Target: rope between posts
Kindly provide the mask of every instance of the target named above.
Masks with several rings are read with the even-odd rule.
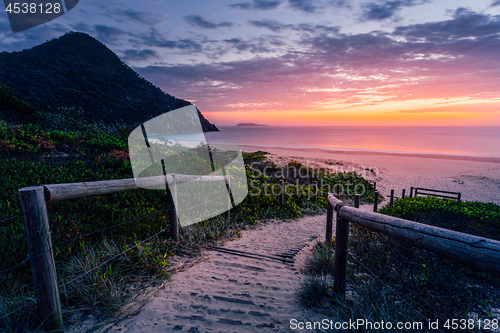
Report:
[[[12,270],[22,265],[28,261],[43,255],[49,252],[55,248],[63,244],[85,237],[107,230],[127,224],[141,220],[148,217],[159,213],[168,209],[167,207],[144,216],[137,218],[111,226],[94,231],[81,235],[75,237],[58,243],[53,245],[46,251],[36,255],[32,257],[28,254],[26,258],[20,263],[10,268],[0,271],[0,275]]]
[[[372,234],[383,239],[384,240],[389,242],[400,247],[412,252],[417,255],[423,258],[427,258],[422,254],[417,252],[407,247],[397,243],[391,240],[387,237],[386,237],[381,234],[372,231],[363,226],[356,224],[355,225],[364,229],[371,234]]]
[[[16,312],[26,307],[32,303],[37,301],[37,299],[35,298],[33,299],[29,302],[18,308],[1,317],[0,316],[0,320],[7,317]]]
[[[15,215],[17,216],[13,216],[5,219],[0,220],[0,222],[2,222],[14,219],[20,216],[21,215]]]
[[[108,263],[116,258],[129,251],[136,247],[166,231],[167,229],[168,228],[164,228],[157,233],[149,237],[142,241],[138,244],[123,251],[112,257],[99,265],[84,273],[59,286],[59,288],[65,287],[67,285],[75,281],[84,276],[97,269]]]
[[[366,270],[376,279],[385,286],[391,289],[397,297],[399,297],[402,301],[408,305],[408,307],[420,315],[425,321],[426,322],[428,322],[428,318],[426,318],[423,314],[418,311],[409,303],[388,285],[385,283],[375,274],[368,268],[351,252],[349,252],[349,255],[358,262],[359,266],[360,265]],[[424,299],[420,297],[426,304],[426,305],[430,306]],[[438,330],[439,332],[443,332],[439,329]]]

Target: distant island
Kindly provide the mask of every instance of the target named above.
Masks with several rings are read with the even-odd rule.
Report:
[[[264,124],[249,123],[240,123],[235,126],[268,126]]]

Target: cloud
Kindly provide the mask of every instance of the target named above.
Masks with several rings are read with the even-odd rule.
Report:
[[[337,8],[343,7],[352,8],[347,0],[331,0],[327,3],[330,5],[334,7],[339,7]]]
[[[197,15],[191,15],[189,16],[185,16],[184,19],[190,24],[196,27],[207,29],[213,29],[223,27],[230,27],[234,26],[234,24],[230,22],[228,22],[214,23],[206,20],[202,17]]]
[[[3,31],[4,38],[0,38],[0,51],[18,51],[30,48],[45,42],[53,38],[57,38],[71,30],[67,25],[56,22],[52,22],[40,25],[36,27],[17,33],[12,33],[10,26],[5,20],[0,25],[0,37]],[[6,36],[9,42],[5,43],[4,39]]]
[[[316,1],[312,0],[289,0],[290,6],[294,9],[302,11],[308,13],[313,13],[319,8],[313,3]]]
[[[291,25],[282,23],[276,20],[267,19],[264,19],[260,20],[253,20],[248,22],[255,27],[268,29],[275,32],[278,32],[284,29],[294,27]]]
[[[145,24],[150,25],[153,23],[157,22],[158,20],[155,15],[151,14],[151,13],[135,11],[131,9],[123,10],[119,10],[113,9],[112,14],[114,17],[118,17],[122,16],[123,17],[128,21],[133,20],[131,21],[136,21]]]
[[[235,38],[224,40],[225,43],[236,49],[240,51],[247,51],[254,54],[261,53],[268,53],[277,51],[277,48],[286,44],[275,38],[267,38],[264,36],[250,40],[246,40],[239,38]]]
[[[396,28],[394,34],[400,36],[416,40],[425,40],[435,42],[433,43],[456,40],[463,38],[474,38],[491,36],[498,41],[498,36],[494,37],[500,32],[500,16],[492,16],[473,12],[463,8],[460,8],[455,11],[453,19],[444,21],[413,25]]]
[[[117,37],[127,34],[126,32],[116,27],[105,25],[94,25],[94,29],[97,34],[96,38],[103,42],[110,43],[116,41]]]
[[[241,10],[271,10],[275,9],[280,5],[281,5],[283,1],[281,0],[253,0],[253,2],[239,3],[230,5],[231,8]]]
[[[161,58],[160,54],[156,51],[151,49],[144,49],[139,51],[134,49],[128,49],[123,52],[122,60],[127,61],[140,61],[154,59],[159,59]]]
[[[295,29],[303,33],[296,37],[300,39],[299,44],[292,44],[289,39],[281,39],[271,36],[250,39],[234,38],[221,41],[226,48],[232,48],[242,53],[248,52],[258,55],[247,60],[186,65],[152,66],[135,69],[143,76],[170,93],[180,97],[195,99],[202,109],[215,111],[234,110],[226,105],[254,105],[278,103],[294,109],[325,108],[396,101],[453,98],[489,99],[500,97],[496,87],[500,86],[500,68],[495,65],[500,57],[500,17],[458,10],[452,18],[444,21],[398,27],[392,32],[374,32],[359,34],[341,34],[338,28],[311,24],[288,25],[278,21],[262,20],[250,23],[270,30]]]
[[[387,19],[392,17],[404,7],[410,7],[430,2],[430,0],[395,0],[391,1],[387,1],[383,3],[372,2],[372,3],[364,3],[365,10],[361,18],[362,21],[382,20]]]
[[[320,25],[315,25],[307,23],[295,24],[297,25],[289,24],[285,24],[276,20],[263,19],[261,20],[249,21],[249,24],[256,27],[270,30],[274,32],[279,32],[286,29],[290,29],[296,31],[312,33],[317,34],[322,33],[338,33],[340,29],[339,27],[335,27]]]
[[[202,42],[197,41],[191,38],[177,39],[172,40],[165,38],[163,34],[154,28],[149,28],[151,29],[147,32],[133,36],[129,41],[136,46],[136,48],[150,47],[154,47],[172,49],[177,49],[181,50],[185,52],[194,52],[196,53],[202,51]]]
[[[491,5],[491,7],[499,6],[500,4],[500,0],[496,0],[498,1],[494,1]]]

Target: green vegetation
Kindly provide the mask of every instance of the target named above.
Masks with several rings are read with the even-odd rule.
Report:
[[[314,307],[322,307],[326,313],[342,321],[359,318],[370,318],[374,321],[387,320],[421,321],[425,324],[427,318],[432,321],[439,319],[443,324],[447,318],[457,318],[468,319],[473,313],[480,318],[487,319],[492,317],[491,309],[500,307],[499,279],[484,273],[474,271],[454,261],[445,259],[426,251],[377,233],[371,232],[352,223],[349,247],[351,253],[348,265],[348,296],[346,301],[341,301],[332,295],[332,279],[317,274],[322,270],[308,270],[315,273],[302,286],[299,297],[303,304]],[[378,212],[432,225],[495,239],[500,240],[500,206],[491,203],[469,202],[460,202],[429,197],[397,199],[392,207],[386,206]],[[318,244],[308,267],[319,267],[317,258],[327,259],[329,244]],[[314,297],[322,302],[313,302]],[[330,281],[330,285],[325,285],[325,281]]]
[[[268,166],[264,151],[245,155],[245,161],[258,162],[255,170],[246,164],[246,171],[249,183],[249,194],[243,202],[231,210],[231,218],[228,222],[226,214],[181,229],[181,242],[175,243],[169,238],[166,194],[162,191],[137,191],[48,203],[48,211],[59,284],[65,287],[60,289],[64,311],[79,309],[84,313],[93,313],[97,318],[111,314],[134,294],[128,291],[130,283],[141,280],[144,286],[169,276],[167,269],[172,254],[194,254],[208,242],[237,235],[244,229],[264,219],[273,218],[288,219],[323,212],[326,206],[326,192],[315,195],[315,188],[299,176],[294,179],[291,173],[287,176],[285,203],[280,204],[278,180],[258,171],[260,167]],[[18,189],[37,185],[133,178],[127,147],[128,132],[123,129],[112,132],[71,115],[82,111],[67,107],[56,114],[45,113],[38,116],[47,123],[13,125],[0,120],[0,187],[0,249],[0,272],[24,261],[28,253],[23,222],[21,216],[5,221],[1,221],[20,214]],[[29,261],[0,275],[0,317],[28,303],[34,296]],[[37,327],[35,302],[0,320],[0,330],[25,331]],[[314,169],[318,182],[323,178],[331,183],[355,178],[362,182],[362,178],[354,174],[331,175]],[[71,281],[91,269],[92,273]],[[50,122],[56,122],[58,126],[49,127]],[[162,233],[152,236],[165,229]]]
[[[453,200],[445,200],[432,197],[417,197],[415,198],[407,198],[395,201],[392,207],[386,206],[380,210],[380,213],[448,229],[493,239],[500,240],[500,206],[492,203],[472,202],[460,202]]]

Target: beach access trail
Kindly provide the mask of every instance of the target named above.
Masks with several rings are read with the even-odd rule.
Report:
[[[226,250],[210,250],[203,253],[204,260],[186,270],[173,274],[170,281],[166,282],[162,288],[145,300],[131,307],[111,324],[106,326],[101,332],[242,332],[292,332],[288,325],[291,319],[303,320],[323,319],[324,315],[305,310],[298,304],[295,292],[305,276],[301,272],[308,250],[319,240],[325,240],[326,215],[316,215],[289,221],[263,223],[252,229],[241,231],[241,237],[218,245]],[[249,255],[240,252],[254,254]]]

